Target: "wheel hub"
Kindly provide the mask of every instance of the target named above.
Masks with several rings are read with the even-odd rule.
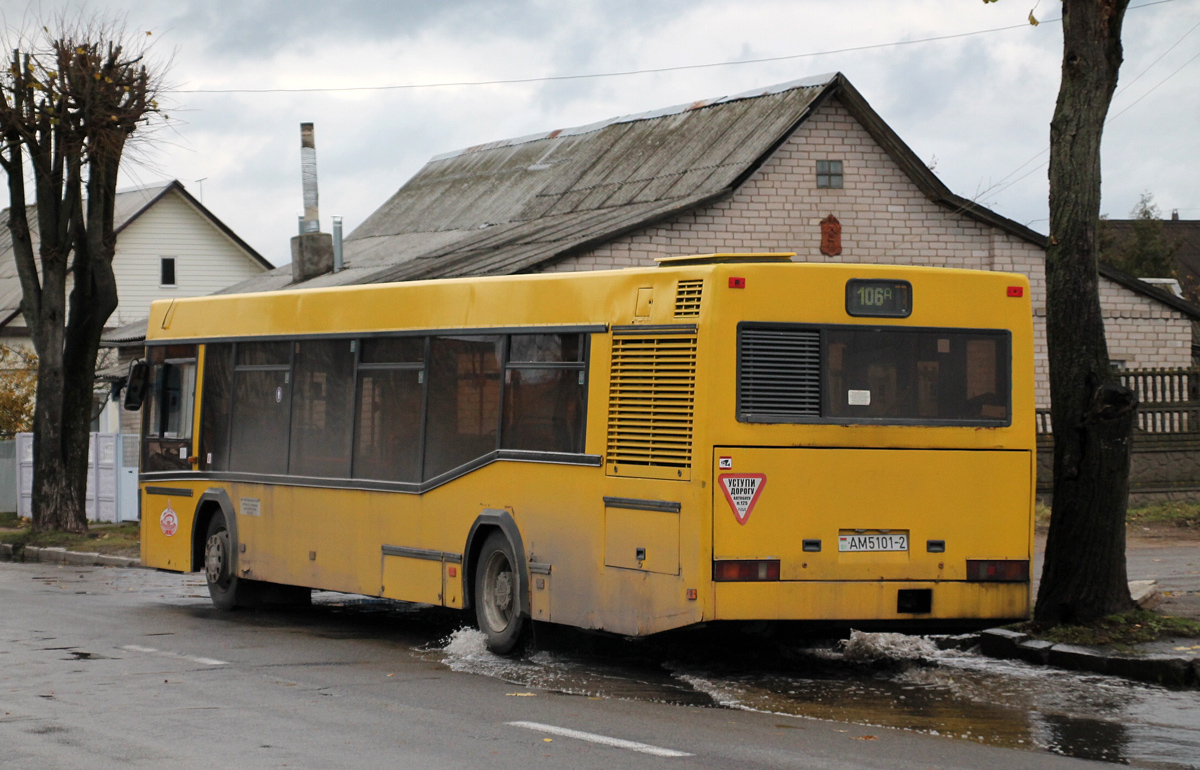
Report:
[[[221,584],[228,577],[229,571],[227,555],[228,534],[222,531],[214,534],[207,539],[205,551],[205,564],[206,578],[210,584]]]
[[[497,608],[503,612],[507,612],[512,602],[512,572],[503,572],[497,576],[495,587],[495,598],[494,602]]]

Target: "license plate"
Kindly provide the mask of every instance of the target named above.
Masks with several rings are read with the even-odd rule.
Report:
[[[893,532],[888,534],[840,534],[839,539],[839,552],[875,552],[908,551],[908,533],[897,534]]]

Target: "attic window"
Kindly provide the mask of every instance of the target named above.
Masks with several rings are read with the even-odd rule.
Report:
[[[174,257],[163,257],[161,260],[161,279],[160,284],[163,286],[176,286],[176,266]]]
[[[816,162],[817,170],[817,188],[822,189],[839,189],[843,188],[843,162],[839,160],[819,160]]]

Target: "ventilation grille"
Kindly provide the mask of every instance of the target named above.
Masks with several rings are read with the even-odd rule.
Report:
[[[696,279],[692,280],[678,280],[675,301],[675,317],[694,317],[699,315],[702,296],[703,279]]]
[[[820,380],[820,332],[815,330],[786,330],[742,328],[739,332],[738,416],[740,420],[754,422],[779,422],[820,416],[821,403]]]
[[[696,358],[696,338],[692,335],[673,335],[660,337],[613,337],[613,344],[608,425],[607,462],[609,466],[654,466],[666,469],[690,469]]]

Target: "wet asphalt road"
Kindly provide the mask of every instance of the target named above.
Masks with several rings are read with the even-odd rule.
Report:
[[[1105,766],[1031,749],[980,745],[980,734],[953,738],[875,725],[909,723],[870,718],[870,710],[837,711],[860,694],[884,716],[870,673],[831,676],[825,712],[848,721],[831,721],[717,706],[739,685],[765,687],[778,678],[745,673],[765,664],[726,640],[713,642],[736,667],[724,679],[705,670],[681,673],[659,664],[584,668],[565,653],[542,653],[511,665],[472,648],[471,632],[458,632],[452,655],[438,646],[459,624],[459,617],[438,611],[416,611],[322,594],[313,609],[218,613],[209,606],[201,579],[137,570],[0,563],[0,768],[365,768],[689,767],[705,768],[1038,768]],[[901,691],[915,694],[928,669],[881,678],[886,698],[903,704]],[[937,711],[953,722],[959,702],[952,699],[913,712]],[[980,685],[985,690],[1001,680],[990,672]],[[973,675],[951,668],[950,682]],[[550,673],[549,687],[535,686]]]

